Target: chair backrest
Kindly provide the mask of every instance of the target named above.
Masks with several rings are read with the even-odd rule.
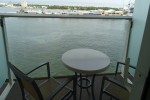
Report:
[[[35,81],[35,80],[29,77],[13,65],[14,64],[9,63],[9,67],[13,72],[17,79],[22,92],[22,94],[23,100],[25,100],[25,91],[26,91],[31,95],[37,100],[43,100],[43,97],[38,86]]]
[[[115,77],[117,75],[119,67],[122,67],[122,71],[120,72],[124,72],[120,75],[124,78],[124,80],[128,81],[127,80],[130,73],[129,70],[129,68],[136,69],[134,66],[130,65],[130,59],[128,57],[125,62],[126,63],[121,62],[117,62],[116,70],[115,73]]]
[[[130,67],[135,69],[135,67],[131,65],[130,64],[130,58],[127,58],[124,64],[122,65],[124,65],[123,74],[122,74],[123,76],[125,87],[129,90],[127,91],[131,92],[131,88],[132,80],[130,80],[128,76],[129,76],[129,69]]]
[[[123,75],[124,80],[127,84],[128,80],[128,75],[130,63],[130,59],[128,57],[125,62],[125,65]]]
[[[121,62],[117,62],[116,70],[115,73],[115,77],[117,75],[119,66],[122,67],[123,66],[123,73],[120,75],[123,77],[124,83],[126,86],[126,87],[130,93],[131,89],[132,82],[133,78],[132,80],[130,76],[130,78],[128,77],[129,75],[129,68],[136,69],[134,66],[130,65],[130,60],[128,57],[125,62],[126,63]],[[120,66],[121,64],[122,66]],[[130,79],[131,79],[131,80],[130,81]]]

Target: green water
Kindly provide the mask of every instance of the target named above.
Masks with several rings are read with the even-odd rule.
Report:
[[[72,72],[65,68],[61,62],[61,58],[62,54],[68,50],[76,48],[89,48],[99,50],[105,53],[110,57],[111,61],[111,66],[115,66],[117,61],[121,61],[123,56],[125,41],[127,32],[128,22],[127,20],[120,20],[98,19],[84,19],[54,18],[7,18],[6,21],[7,30],[8,38],[8,42],[10,57],[11,62],[17,66],[22,70],[26,72],[45,62],[50,62],[51,68],[51,74],[57,76],[65,75],[69,75],[73,73]],[[41,69],[35,74],[40,76],[44,74],[45,73],[44,69]]]

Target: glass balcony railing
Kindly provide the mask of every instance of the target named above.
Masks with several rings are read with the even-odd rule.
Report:
[[[110,57],[111,61],[111,67],[106,71],[110,71],[113,72],[114,67],[112,66],[115,66],[117,61],[121,61],[123,59],[125,50],[127,36],[129,32],[130,28],[130,21],[125,19],[93,19],[81,18],[83,19],[77,18],[38,18],[30,17],[32,18],[20,17],[7,17],[9,18],[5,18],[8,43],[9,53],[9,58],[11,62],[17,66],[22,70],[25,72],[27,72],[34,68],[36,66],[48,61],[49,63],[50,61],[51,68],[51,72],[53,76],[65,76],[73,74],[74,73],[65,68],[61,61],[61,58],[62,54],[68,50],[75,48],[90,48],[94,49],[99,50],[105,53]],[[35,75],[39,77],[45,73],[44,69],[40,69],[40,74],[38,71]]]

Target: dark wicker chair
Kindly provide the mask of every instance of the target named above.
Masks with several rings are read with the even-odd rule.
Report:
[[[128,73],[129,68],[137,69],[133,66],[128,64],[130,63],[127,60],[126,63],[118,62],[117,63],[115,74],[115,77],[111,78],[109,78],[105,76],[103,77],[102,82],[100,94],[100,96],[99,100],[102,100],[102,97],[103,93],[104,93],[110,96],[110,99],[113,99],[111,98],[118,100],[129,100],[129,95],[131,91],[133,77],[132,76],[129,72]],[[118,68],[119,66],[122,67],[124,66],[124,70],[123,77],[121,75],[117,75],[118,73]]]
[[[64,99],[66,100],[70,98],[73,94],[73,91],[69,88],[65,86],[72,81],[74,77],[71,77],[66,80],[68,81],[63,82],[59,82],[55,79],[51,77],[50,76],[50,69],[48,61],[47,63],[45,63],[37,67],[26,74],[25,74],[13,65],[14,64],[9,63],[9,67],[13,72],[16,77],[17,80],[21,89],[22,95],[22,99],[25,100],[61,100],[59,99],[64,100]],[[41,84],[37,84],[35,80],[35,79],[32,78],[27,76],[29,74],[43,66],[46,66],[47,68],[48,78],[44,80]]]

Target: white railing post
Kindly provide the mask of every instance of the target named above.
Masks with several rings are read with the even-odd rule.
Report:
[[[0,21],[1,19],[0,23],[1,22],[2,33],[3,37],[2,37],[4,41],[3,44],[4,42],[4,46],[6,61],[6,65],[7,69],[6,67],[7,71],[7,74],[9,82],[7,86],[5,88],[0,96],[0,100],[5,100],[5,99],[13,85],[14,84],[12,76],[13,76],[12,73],[9,68],[8,65],[9,58],[7,57],[9,57],[8,54],[8,44],[7,46],[8,43],[6,35],[7,35],[5,23],[5,18],[3,17],[1,17]]]

